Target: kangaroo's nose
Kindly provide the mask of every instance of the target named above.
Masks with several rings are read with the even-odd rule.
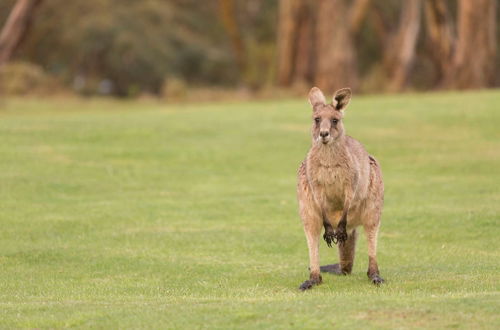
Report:
[[[329,136],[329,131],[321,131],[320,134],[321,137],[324,138]]]

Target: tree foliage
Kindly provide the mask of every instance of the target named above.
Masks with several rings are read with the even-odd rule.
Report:
[[[234,59],[226,42],[224,32],[216,14],[216,3],[190,0],[179,1],[129,0],[75,0],[70,2],[62,0],[51,0],[42,5],[34,23],[35,27],[19,51],[21,58],[40,64],[50,72],[63,76],[69,83],[76,77],[84,80],[87,87],[92,89],[93,83],[106,79],[112,82],[115,93],[125,95],[141,91],[157,93],[165,81],[172,77],[179,77],[190,83],[199,84],[234,84],[239,78]]]
[[[450,0],[284,0],[276,1],[254,0],[218,0],[208,1],[186,0],[51,0],[41,2],[31,22],[31,27],[13,53],[14,59],[37,64],[51,75],[84,93],[94,93],[106,86],[105,90],[117,95],[132,95],[144,92],[159,94],[170,84],[177,86],[188,85],[233,87],[244,86],[255,89],[274,84],[285,86],[318,84],[328,90],[348,85],[365,91],[388,90],[398,91],[406,88],[473,87],[488,87],[500,83],[499,58],[499,0],[458,1]],[[5,0],[0,3],[0,25],[4,24],[15,3],[22,0]]]

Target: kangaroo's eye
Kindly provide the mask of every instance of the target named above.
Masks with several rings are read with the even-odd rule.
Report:
[[[318,124],[320,123],[320,119],[321,118],[317,117],[315,118],[314,119],[315,123]]]
[[[334,124],[334,125],[338,123],[338,119],[332,119],[332,124]]]

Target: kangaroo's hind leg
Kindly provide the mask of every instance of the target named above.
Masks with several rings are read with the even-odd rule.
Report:
[[[380,226],[384,197],[384,187],[380,168],[376,160],[371,156],[369,156],[370,164],[370,176],[369,197],[362,216],[362,221],[368,243],[368,250],[369,262],[367,274],[372,283],[376,285],[379,285],[385,281],[380,275],[377,260],[377,246],[378,234]]]
[[[380,222],[377,215],[377,219],[364,224],[364,228],[368,243],[368,250],[369,262],[367,274],[372,283],[376,285],[379,285],[385,281],[380,275],[378,267],[377,258],[377,245],[378,233],[380,225]]]
[[[340,262],[336,264],[325,265],[320,267],[321,272],[325,272],[333,274],[342,275],[346,275],[351,273],[353,266],[355,253],[355,249],[357,237],[356,229],[354,229],[348,236],[347,240],[342,244],[338,244],[339,258]]]
[[[321,234],[322,224],[319,217],[317,219],[313,218],[310,218],[304,221],[304,229],[307,241],[308,248],[309,252],[309,264],[310,274],[309,279],[304,282],[300,285],[299,289],[303,291],[311,288],[315,285],[322,283],[322,278],[320,274],[319,259],[319,246],[320,238]]]
[[[323,227],[323,223],[321,213],[322,213],[315,203],[312,193],[306,178],[305,169],[305,163],[303,163],[299,170],[299,180],[298,189],[299,211],[304,227],[304,231],[306,236],[309,253],[309,264],[310,274],[309,279],[304,282],[300,285],[299,289],[304,291],[311,288],[315,285],[321,284],[322,280],[320,273],[319,258],[319,246],[321,231]]]

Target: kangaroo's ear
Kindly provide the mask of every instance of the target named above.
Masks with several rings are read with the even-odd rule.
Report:
[[[318,105],[324,105],[326,104],[326,100],[325,97],[322,92],[318,87],[314,87],[310,90],[309,95],[309,101],[311,105],[313,108]]]
[[[351,88],[344,88],[338,90],[334,93],[332,105],[334,106],[336,110],[342,111],[346,108],[350,101],[352,93],[350,89]]]

